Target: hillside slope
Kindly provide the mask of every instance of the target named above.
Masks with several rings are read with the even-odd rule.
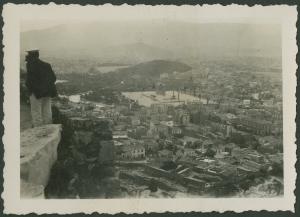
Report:
[[[155,60],[147,62],[146,62],[135,65],[131,67],[126,68],[119,70],[119,73],[123,73],[121,74],[127,73],[139,75],[148,77],[149,76],[154,77],[158,76],[163,73],[171,73],[175,71],[180,72],[184,72],[190,70],[191,68],[190,66],[184,63],[176,61],[160,60]]]

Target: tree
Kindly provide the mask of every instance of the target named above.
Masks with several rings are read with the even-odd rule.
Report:
[[[209,150],[208,148],[204,155],[208,157],[213,158],[214,157],[216,153],[213,149],[209,148]]]
[[[158,149],[160,150],[164,149],[164,141],[163,140],[159,140],[158,143]]]
[[[161,132],[159,132],[159,138],[163,140],[167,139],[166,138],[165,134],[164,134]]]
[[[171,161],[165,161],[161,167],[161,169],[167,170],[167,171],[176,169],[177,168],[177,164],[175,162]]]
[[[240,183],[240,185],[241,189],[245,191],[249,189],[251,185],[251,181],[247,179],[243,181]]]
[[[253,148],[251,149],[257,150],[261,145],[256,139],[254,142],[253,140],[250,144],[250,146]]]
[[[215,192],[216,196],[226,196],[231,195],[238,191],[238,189],[235,183],[236,182],[234,178],[235,177],[228,177],[227,179],[221,182],[219,182],[215,185],[213,189]]]
[[[200,148],[202,145],[203,144],[199,141],[195,141],[194,144],[194,148]]]
[[[149,189],[151,192],[155,192],[159,189],[158,188],[157,184],[156,184],[154,179],[151,179],[149,185]]]
[[[283,165],[275,162],[271,165],[272,168],[270,172],[270,174],[275,176],[282,177],[283,177]]]
[[[248,147],[246,143],[246,140],[244,136],[240,134],[234,134],[230,137],[229,141],[230,139],[230,142],[232,142],[236,144],[241,148],[245,148]]]
[[[188,148],[192,148],[193,143],[191,141],[187,141],[186,146]]]
[[[145,151],[145,155],[148,156],[150,156],[154,154],[153,150],[151,148],[147,148]]]

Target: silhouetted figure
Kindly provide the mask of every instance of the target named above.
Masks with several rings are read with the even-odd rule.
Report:
[[[39,50],[29,50],[26,57],[25,61],[27,62],[26,66],[27,70],[26,86],[28,89],[30,97],[32,123],[34,127],[52,123],[51,98],[57,96],[57,92],[55,84],[56,77],[52,69],[50,64],[43,61],[39,59]]]

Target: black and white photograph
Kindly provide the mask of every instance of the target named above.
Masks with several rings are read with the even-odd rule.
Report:
[[[278,19],[274,19],[275,13],[281,7],[265,8],[236,7],[237,14],[233,13],[235,6],[216,6],[215,12],[211,13],[215,7],[186,6],[121,6],[103,5],[90,8],[79,6],[61,6],[52,4],[47,6],[32,5],[33,12],[20,16],[16,58],[20,61],[11,72],[18,79],[19,93],[15,93],[18,112],[16,124],[20,131],[18,152],[14,154],[19,157],[19,185],[17,189],[21,201],[58,201],[62,199],[76,200],[78,205],[82,199],[118,199],[123,202],[131,199],[166,199],[170,201],[180,199],[223,199],[244,199],[285,200],[285,196],[291,196],[293,201],[295,151],[294,130],[294,108],[290,108],[295,99],[286,99],[286,94],[292,97],[296,82],[286,83],[286,79],[295,80],[296,63],[287,71],[286,57],[297,54],[284,48],[296,42],[285,42],[286,38],[294,40],[293,35],[285,36],[287,29],[282,23],[287,10],[283,10]],[[50,15],[56,7],[56,14]]]

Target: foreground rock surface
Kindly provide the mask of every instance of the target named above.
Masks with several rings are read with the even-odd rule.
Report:
[[[26,198],[30,199],[34,198],[37,199],[41,199],[45,198],[44,193],[44,186],[40,185],[38,185],[26,182],[23,180],[21,180],[21,198],[27,199]]]
[[[21,196],[27,197],[41,197],[41,193],[36,193],[36,191],[40,192],[41,186],[44,187],[47,185],[49,178],[51,169],[57,158],[57,148],[61,138],[61,125],[57,124],[51,124],[29,129],[21,132],[21,143],[20,160],[21,192]]]

